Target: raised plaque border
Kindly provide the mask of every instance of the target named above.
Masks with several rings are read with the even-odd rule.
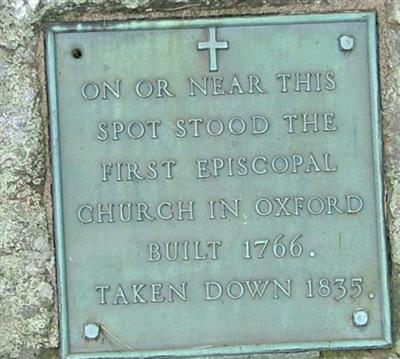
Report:
[[[392,343],[388,271],[384,211],[381,120],[379,109],[379,90],[376,21],[376,14],[372,12],[319,14],[307,15],[288,15],[257,17],[207,18],[184,20],[155,20],[68,23],[49,24],[46,30],[46,63],[50,128],[50,138],[52,174],[53,182],[52,186],[54,227],[56,250],[58,291],[59,301],[60,357],[70,359],[79,359],[164,357],[179,357],[250,354],[316,350],[323,350],[390,347]],[[367,26],[370,85],[370,109],[372,125],[372,143],[374,166],[378,239],[382,304],[382,323],[383,328],[382,339],[326,341],[213,347],[209,348],[190,348],[148,351],[105,352],[69,354],[69,334],[66,275],[64,249],[64,234],[61,181],[61,169],[59,138],[58,111],[56,75],[55,35],[60,33],[106,31],[145,30],[163,29],[242,26],[251,25],[269,25],[335,23],[336,22],[366,22]]]

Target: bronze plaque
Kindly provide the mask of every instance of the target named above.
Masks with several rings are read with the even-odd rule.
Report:
[[[155,356],[187,356],[390,346],[390,325],[382,194],[381,145],[378,98],[375,23],[374,13],[327,15],[126,22],[122,23],[56,24],[49,28],[47,42],[58,271],[60,291],[63,358],[117,358]]]

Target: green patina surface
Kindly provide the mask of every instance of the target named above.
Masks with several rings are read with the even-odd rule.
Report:
[[[47,41],[57,249],[62,297],[62,337],[64,353],[82,353],[82,357],[156,356],[243,353],[323,348],[342,348],[388,346],[390,327],[387,298],[385,237],[381,227],[383,223],[380,163],[380,124],[378,114],[375,23],[374,13],[328,15],[234,18],[213,20],[138,22],[57,25],[51,26]],[[304,209],[297,220],[288,213],[279,220],[257,216],[251,205],[260,197],[301,195],[306,198],[332,195],[343,208],[342,195],[352,193],[365,200],[365,210],[351,216],[319,215],[317,221]],[[234,303],[226,297],[208,303],[202,299],[202,283],[210,280],[225,281],[276,278],[293,280],[293,298],[268,303],[266,294],[259,302],[244,295]],[[127,284],[133,280],[146,283],[186,283],[188,300],[184,302],[158,304],[156,312],[149,304],[128,314],[115,306],[108,306],[117,284],[122,284],[129,299]],[[191,223],[186,215],[178,223],[173,213],[167,222],[156,216],[152,222],[135,223],[136,211],[129,223],[122,223],[115,210],[113,221],[93,219],[87,206],[98,204],[143,201],[149,204],[151,217],[158,202],[167,201],[172,208],[177,199],[195,201]],[[208,240],[220,240],[219,260],[188,261],[149,263],[146,257],[148,242],[184,241],[204,243]],[[238,253],[246,240],[275,237],[281,231],[285,237],[301,232],[297,247],[302,251],[277,261],[265,251],[265,260],[244,260]],[[361,277],[366,290],[355,298],[332,289],[332,298],[307,299],[302,290],[305,280],[337,275],[352,283],[351,276]],[[301,133],[297,122],[289,132],[281,117],[292,111],[333,112],[334,124],[327,133]],[[265,156],[272,165],[264,174],[265,160],[244,177],[238,176],[234,164],[231,176],[220,166],[216,177],[211,162],[201,171],[196,171],[196,160],[215,156],[251,159],[255,156]],[[158,162],[172,158],[176,165],[169,180],[157,166],[158,178],[149,181],[128,178],[123,168],[121,180],[116,180],[113,161],[138,161],[140,173],[146,178],[142,165],[151,160]],[[208,219],[206,204],[209,200],[241,198],[238,217]],[[306,157],[293,173],[282,169],[281,156],[303,156],[312,152],[321,168],[321,150],[331,156],[329,169],[308,168]],[[206,97],[199,89],[188,92],[187,79],[207,75],[212,80],[211,70],[225,82]],[[311,70],[310,79],[318,72],[321,86],[312,81],[300,91],[293,81],[282,87],[275,77],[287,70],[301,74]],[[216,116],[224,126],[200,127],[198,136],[191,134],[190,124],[186,126],[185,139],[176,125],[188,116],[199,116],[206,121]],[[148,83],[140,88],[147,98],[141,99],[129,90],[141,79],[155,80],[155,75],[171,87],[162,94],[148,95]],[[215,33],[218,28],[219,43],[226,50],[211,57],[196,50],[196,44]],[[156,138],[150,137],[143,126],[143,137],[132,140],[137,131],[129,132],[129,124],[140,119],[142,124],[149,120],[159,120]],[[81,328],[89,322],[101,322],[103,340],[90,343],[81,336]],[[117,96],[98,96],[92,81],[100,82],[104,78],[111,84],[121,78]],[[364,329],[356,328],[348,319],[357,308],[364,308],[372,318]],[[337,41],[341,34],[351,34],[356,44],[351,52],[344,51]],[[249,72],[258,78],[259,87],[246,93],[245,77]],[[94,287],[105,284],[109,287],[103,306],[99,305]],[[234,94],[222,96],[233,76],[237,76]],[[110,139],[113,120],[128,129],[128,135],[121,129]],[[251,115],[261,119],[252,130],[264,128],[257,136],[251,133]],[[137,335],[131,327],[133,321],[147,336]],[[80,221],[75,209],[83,204],[85,208]],[[107,171],[99,177],[101,163],[107,163]],[[282,216],[275,205],[271,210],[277,218]],[[231,130],[227,125],[229,118],[236,118]],[[278,155],[279,163],[274,171],[273,158]],[[310,250],[318,255],[314,259],[308,255]],[[346,296],[335,302],[336,294]],[[268,118],[271,127],[263,127]],[[292,205],[286,206],[293,216]],[[247,61],[240,60],[251,53]]]

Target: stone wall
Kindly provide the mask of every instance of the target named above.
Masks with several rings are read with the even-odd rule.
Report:
[[[392,0],[172,0],[0,0],[0,358],[57,358],[58,337],[54,247],[52,232],[51,179],[49,167],[48,123],[43,48],[43,31],[46,23],[54,21],[67,21],[156,18],[161,17],[187,18],[204,16],[326,13],[344,11],[376,11],[378,15],[382,112],[383,118],[387,223],[391,250],[391,270],[394,346],[391,350],[379,350],[344,352],[317,352],[287,355],[256,355],[253,359],[290,357],[297,358],[400,358],[400,136],[400,0]]]

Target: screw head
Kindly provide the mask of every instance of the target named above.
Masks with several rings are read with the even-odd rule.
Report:
[[[97,339],[100,333],[100,328],[98,324],[96,323],[89,323],[84,326],[84,335],[86,339],[90,339],[92,340]]]
[[[356,327],[362,327],[367,325],[368,323],[369,318],[368,313],[364,310],[358,310],[353,313],[353,322]]]
[[[347,35],[341,35],[339,39],[339,45],[341,50],[344,51],[352,51],[354,47],[355,43],[355,40],[353,36]]]

